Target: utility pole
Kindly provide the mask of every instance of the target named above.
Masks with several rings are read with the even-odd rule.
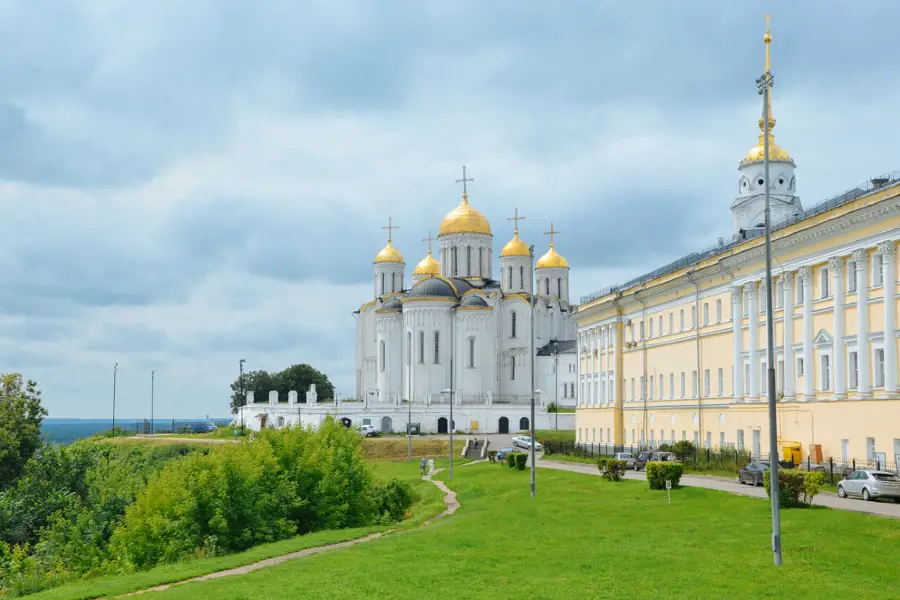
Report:
[[[450,325],[451,334],[450,357],[450,415],[449,432],[450,436],[449,469],[449,479],[451,482],[453,478],[454,430],[453,408],[454,400],[454,347],[455,319],[456,311],[455,307],[450,309],[450,316],[451,320]]]
[[[112,433],[114,438],[116,436],[115,427],[116,398],[117,378],[117,369],[118,363],[116,362],[114,366],[113,405],[112,403]]]
[[[558,352],[559,354],[558,345],[558,341],[554,341],[555,369],[555,408],[556,406],[555,415],[555,429],[558,430],[558,416],[559,412],[558,393]]]
[[[530,355],[531,375],[530,392],[531,396],[530,403],[530,436],[531,440],[530,449],[530,492],[532,499],[536,494],[535,437],[535,400],[534,396],[535,382],[534,318],[536,294],[534,260],[534,245],[529,246],[529,253],[531,261],[531,278],[532,288],[530,296],[530,348]]]
[[[151,435],[155,434],[154,433],[154,398],[155,376],[155,370],[152,370],[151,373]]]
[[[766,47],[766,69],[764,75],[757,80],[758,91],[763,97],[763,134],[765,198],[765,237],[766,281],[767,343],[767,387],[769,422],[770,460],[770,485],[772,528],[772,545],[774,566],[782,565],[779,480],[776,398],[776,376],[774,342],[774,315],[772,277],[769,163],[770,135],[770,90],[775,80],[770,71],[769,48],[771,37],[769,26],[769,15],[766,15],[767,25],[764,40]]]
[[[408,449],[408,461],[412,460],[411,445],[411,408],[413,393],[412,395],[411,382],[412,348],[409,343],[407,344],[407,353],[408,357],[407,374],[408,383],[407,390],[408,416],[407,427]],[[407,335],[407,340],[411,341],[411,335]]]

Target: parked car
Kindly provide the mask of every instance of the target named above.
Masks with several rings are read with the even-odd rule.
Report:
[[[622,460],[626,462],[626,469],[636,469],[636,461],[632,453],[625,452],[620,452],[615,454],[613,458],[617,460]]]
[[[357,432],[366,437],[373,437],[377,435],[377,429],[372,425],[361,425],[357,427]]]
[[[757,461],[752,461],[741,469],[740,470],[738,475],[739,483],[743,484],[746,483],[756,486],[761,486],[764,482],[764,474],[770,467],[769,462]]]
[[[513,448],[503,448],[497,452],[496,459],[498,461],[503,461],[507,454],[508,454],[513,452]]]
[[[529,436],[519,436],[512,438],[513,447],[519,447],[525,449],[531,449],[532,442],[532,438]],[[534,447],[536,451],[542,450],[542,443],[534,441]]]
[[[664,451],[645,451],[640,453],[638,457],[635,460],[635,470],[641,470],[645,467],[647,462],[652,462],[677,461],[677,457],[673,453]]]
[[[215,431],[218,429],[217,425],[211,421],[204,421],[202,422],[190,423],[189,428],[191,433],[207,433]]]
[[[888,497],[900,501],[900,477],[890,472],[874,470],[858,470],[839,482],[837,489],[838,497],[845,498],[852,496],[858,496],[865,500],[874,500],[880,497]]]

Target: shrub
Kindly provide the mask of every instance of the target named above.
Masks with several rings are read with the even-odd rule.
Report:
[[[489,462],[493,463],[497,461],[496,460],[497,451],[488,451],[488,456]]]
[[[403,520],[407,511],[412,505],[416,498],[415,493],[409,483],[393,478],[383,483],[376,483],[373,487],[373,495],[379,524],[387,524]]]
[[[516,464],[516,455],[520,453],[512,452],[511,452],[506,455],[506,459],[508,467],[511,468],[515,468]]]
[[[671,481],[673,489],[679,487],[680,478],[683,473],[683,466],[678,463],[667,461],[654,461],[646,463],[646,474],[650,489],[655,490],[659,490],[666,489],[666,481]]]
[[[683,461],[686,456],[693,455],[695,448],[692,442],[684,440],[678,441],[672,446],[672,452],[675,453],[678,458]]]
[[[824,474],[820,472],[811,472],[794,469],[783,469],[779,468],[779,502],[782,507],[789,508],[795,507],[800,508],[805,508],[810,506],[814,497],[819,493],[824,482]],[[767,494],[771,499],[770,482],[771,470],[766,470],[764,474],[764,484]]]
[[[519,471],[525,470],[528,458],[528,455],[524,453],[518,453],[515,455],[516,467]]]
[[[558,409],[558,406],[556,402],[551,402],[547,405],[546,412],[549,413],[556,413]]]
[[[602,476],[609,481],[621,481],[624,477],[627,461],[614,459],[614,458],[603,457],[598,460],[598,468],[601,472]]]

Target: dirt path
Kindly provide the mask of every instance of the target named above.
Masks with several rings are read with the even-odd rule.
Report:
[[[351,540],[302,550],[262,560],[257,562],[180,581],[164,584],[117,596],[117,598],[142,594],[148,592],[165,590],[174,586],[192,582],[200,582],[235,575],[243,575],[260,569],[277,565],[289,560],[313,555],[325,552],[349,547],[363,543],[400,531],[396,529],[392,529]],[[433,474],[422,476],[423,480],[430,481],[444,493],[443,500],[446,506],[445,510],[421,523],[419,527],[424,527],[455,513],[460,506],[455,493],[451,490],[441,481],[432,480],[432,475],[438,473],[444,469],[436,469]]]

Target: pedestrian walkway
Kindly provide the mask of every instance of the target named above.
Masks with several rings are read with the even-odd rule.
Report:
[[[876,515],[894,518],[900,518],[900,504],[882,501],[870,502],[853,499],[842,499],[833,494],[823,493],[815,497],[813,504],[819,506],[823,506],[835,509]],[[730,481],[720,477],[708,477],[700,475],[684,474],[681,479],[681,485],[722,491],[745,496],[768,499],[767,493],[763,487],[756,487],[739,484],[736,479]],[[554,469],[597,476],[601,473],[596,465],[580,463],[572,463],[539,459],[536,463],[537,467]],[[625,479],[647,481],[645,472],[626,471]]]

